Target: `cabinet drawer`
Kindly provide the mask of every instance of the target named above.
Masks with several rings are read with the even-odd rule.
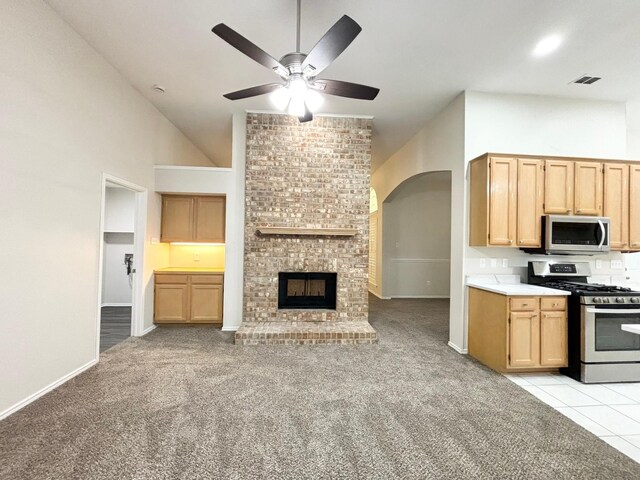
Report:
[[[564,311],[566,308],[566,297],[541,297],[541,310],[553,310]]]
[[[180,274],[167,274],[161,273],[163,274],[155,274],[155,284],[187,284],[188,276]]]
[[[191,284],[223,284],[223,275],[191,275]]]
[[[510,299],[510,310],[515,311],[534,311],[538,310],[538,298],[530,297],[515,297]]]

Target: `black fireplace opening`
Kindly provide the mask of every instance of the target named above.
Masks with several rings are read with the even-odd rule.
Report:
[[[278,278],[278,309],[336,309],[337,273],[327,272],[280,272]]]

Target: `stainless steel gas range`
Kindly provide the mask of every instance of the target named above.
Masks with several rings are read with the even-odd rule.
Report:
[[[640,335],[622,330],[621,326],[627,324],[640,325],[640,293],[626,288],[599,284],[589,284],[587,279],[591,274],[589,262],[570,262],[537,261],[528,263],[528,283],[571,292],[568,309],[568,332],[569,366],[561,372],[585,383],[595,383],[640,381]]]

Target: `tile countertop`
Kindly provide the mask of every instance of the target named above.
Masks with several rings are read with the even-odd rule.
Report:
[[[169,268],[158,269],[154,270],[154,273],[174,273],[197,274],[224,274],[224,268],[193,267],[167,267]]]
[[[517,296],[569,296],[571,292],[561,290],[520,283],[517,275],[477,275],[467,277],[467,286],[484,290],[502,295]]]

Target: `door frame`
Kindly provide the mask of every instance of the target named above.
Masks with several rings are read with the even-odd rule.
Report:
[[[144,288],[143,284],[145,244],[144,240],[146,234],[148,191],[147,189],[131,182],[103,172],[101,182],[101,206],[99,236],[98,294],[96,322],[97,327],[96,336],[96,359],[100,354],[100,340],[101,322],[104,246],[106,195],[107,184],[114,184],[127,189],[135,193],[134,234],[134,267],[136,271],[133,277],[131,329],[131,336],[142,336],[144,332]]]

